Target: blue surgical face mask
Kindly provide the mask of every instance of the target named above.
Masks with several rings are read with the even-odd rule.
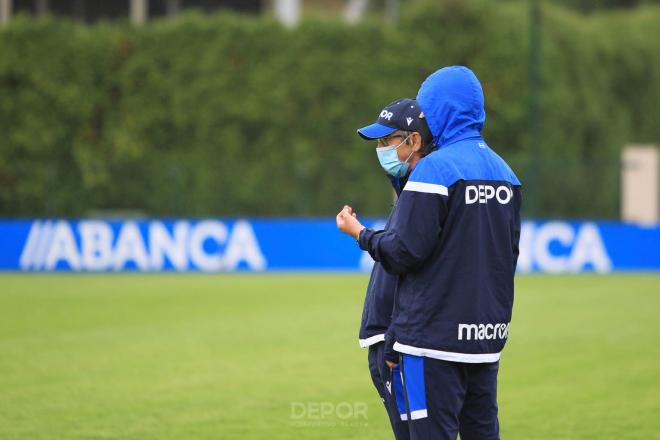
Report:
[[[410,136],[408,136],[404,141],[397,145],[376,148],[377,156],[382,167],[389,175],[399,178],[405,176],[408,170],[409,166],[408,162],[414,152],[412,150],[405,162],[401,162],[397,153],[397,149],[404,143],[405,143]]]

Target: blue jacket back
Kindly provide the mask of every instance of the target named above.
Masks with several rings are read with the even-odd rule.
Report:
[[[363,230],[359,237],[360,247],[368,252],[388,273],[399,275],[389,332],[395,341],[394,349],[403,353],[426,356],[450,361],[479,363],[497,361],[508,337],[514,297],[514,281],[520,233],[521,184],[507,163],[490,148],[480,134],[485,118],[481,86],[472,72],[465,67],[449,67],[436,72],[423,84],[417,98],[439,148],[416,164],[395,206],[387,227],[384,231]]]

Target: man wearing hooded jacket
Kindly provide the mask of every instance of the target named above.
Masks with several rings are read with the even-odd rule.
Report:
[[[520,182],[507,164],[490,148],[480,134],[485,121],[484,100],[481,85],[472,71],[462,65],[439,69],[425,80],[416,96],[438,149],[419,161],[409,177],[385,230],[375,231],[362,226],[348,206],[337,215],[338,228],[359,240],[360,248],[367,251],[389,273],[398,275],[399,279],[388,336],[394,343],[384,354],[389,366],[400,365],[403,383],[408,424],[412,439],[455,439],[459,432],[462,440],[500,439],[496,393],[500,354],[508,337],[513,304],[514,276],[519,252],[521,191]]]
[[[387,411],[396,440],[406,440],[410,438],[407,422],[400,417],[406,413],[402,382],[398,365],[391,369],[387,366],[384,358],[385,336],[391,322],[393,302],[398,276],[387,272],[379,262],[374,262],[364,304],[359,335],[360,346],[369,349],[368,356],[370,375]],[[433,148],[433,139],[425,121],[420,118],[421,111],[416,101],[411,99],[399,99],[387,105],[380,113],[375,123],[357,130],[359,135],[366,140],[377,141],[376,151],[379,162],[386,173],[398,197],[407,181],[409,174],[421,158]]]

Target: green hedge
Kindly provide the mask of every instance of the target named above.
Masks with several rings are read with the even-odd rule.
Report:
[[[322,216],[334,214],[343,203],[352,203],[362,214],[381,215],[388,211],[391,193],[376,161],[373,145],[359,140],[355,128],[372,121],[382,106],[398,96],[414,96],[423,78],[442,65],[465,64],[473,68],[484,84],[488,116],[484,136],[514,167],[524,183],[531,171],[537,184],[526,193],[537,216],[617,217],[618,211],[619,151],[626,141],[660,143],[660,26],[660,8],[649,6],[626,12],[609,12],[584,16],[548,5],[543,9],[541,106],[543,141],[538,147],[539,163],[531,163],[528,111],[529,93],[529,14],[525,2],[447,0],[423,2],[408,12],[396,27],[370,21],[354,28],[335,21],[309,21],[290,31],[267,19],[223,14],[208,16],[192,14],[135,28],[125,23],[103,23],[89,27],[65,21],[18,18],[0,33],[0,216],[77,216],[100,210],[136,210],[154,216],[179,215]]]

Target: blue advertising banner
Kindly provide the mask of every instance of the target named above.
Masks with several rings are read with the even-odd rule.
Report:
[[[369,255],[359,250],[354,240],[337,231],[334,219],[218,219],[129,220],[124,221],[91,219],[79,220],[49,219],[0,221],[0,270],[36,272],[47,271],[173,271],[184,272],[324,270],[368,271],[373,263]],[[610,222],[527,221],[523,223],[520,246],[519,272],[568,273],[643,270],[660,270],[660,228]],[[383,221],[369,221],[368,226],[382,229]]]

